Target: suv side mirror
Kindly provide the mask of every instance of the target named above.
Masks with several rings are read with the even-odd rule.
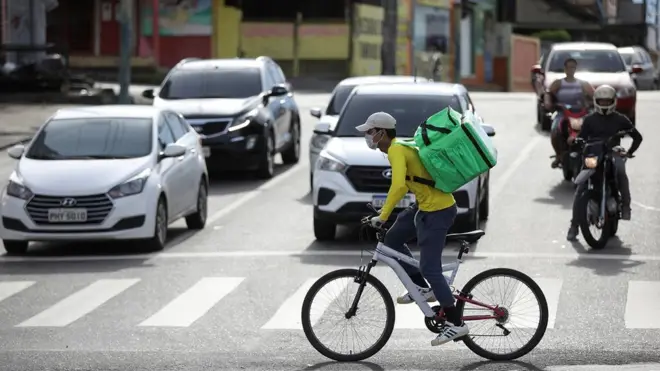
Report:
[[[312,116],[320,119],[322,115],[322,111],[320,108],[316,107],[310,109],[310,115]]]
[[[20,159],[22,156],[25,150],[25,146],[22,144],[18,144],[8,149],[7,153],[10,158],[16,159]]]
[[[496,134],[496,132],[493,126],[488,124],[482,123],[481,125],[484,130],[485,133],[490,137],[494,137]]]
[[[330,127],[330,123],[320,122],[315,125],[314,130],[314,134],[325,135],[327,135],[331,133]]]
[[[289,93],[289,89],[283,84],[279,84],[274,86],[273,86],[269,92],[268,91],[268,96],[273,97],[281,96],[285,95]]]
[[[154,99],[154,89],[147,89],[142,92],[142,97],[149,99]]]
[[[535,64],[537,65],[533,65],[531,69],[531,72],[535,74],[544,74],[542,68],[539,64]]]

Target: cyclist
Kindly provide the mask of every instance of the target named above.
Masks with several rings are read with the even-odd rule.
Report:
[[[430,343],[434,346],[443,344],[468,334],[468,326],[461,320],[461,315],[456,308],[452,292],[442,271],[442,254],[448,230],[452,225],[457,213],[457,207],[452,194],[412,181],[413,177],[432,178],[425,169],[415,149],[396,143],[396,119],[385,112],[376,112],[368,117],[365,123],[355,128],[364,134],[367,144],[373,151],[377,149],[388,155],[392,173],[391,184],[386,200],[378,216],[373,217],[370,221],[375,228],[387,221],[396,205],[410,190],[414,193],[417,203],[397,215],[396,220],[385,236],[385,245],[402,253],[412,256],[405,243],[416,235],[421,254],[420,261],[420,269],[402,264],[415,284],[420,287],[420,293],[430,302],[438,300],[444,311],[447,320],[439,335]],[[413,302],[411,295],[407,293],[396,299],[399,304],[408,304]]]
[[[603,139],[611,137],[621,131],[631,130],[629,135],[634,140],[625,155],[630,158],[641,144],[643,137],[627,117],[615,111],[616,103],[616,92],[614,88],[608,85],[601,85],[594,91],[594,104],[595,112],[585,117],[579,136],[582,140]],[[631,220],[631,198],[628,177],[626,173],[625,160],[620,156],[615,156],[614,161],[619,189],[622,203],[621,220]],[[573,215],[567,237],[568,241],[575,241],[579,233],[577,216],[579,211],[579,199],[587,183],[582,183],[577,189],[574,198]],[[621,140],[616,140],[612,145],[619,145]]]
[[[590,101],[589,97],[593,96],[594,89],[588,82],[574,78],[577,67],[577,61],[573,58],[567,58],[564,63],[565,78],[555,80],[548,89],[548,94],[544,94],[544,105],[546,110],[551,110],[554,106],[552,98],[554,97],[557,103],[567,104],[573,106],[585,106]],[[567,133],[561,125],[564,117],[560,109],[554,117],[551,129],[551,143],[555,152],[555,158],[551,165],[552,168],[557,168],[561,162],[562,146],[562,139]]]

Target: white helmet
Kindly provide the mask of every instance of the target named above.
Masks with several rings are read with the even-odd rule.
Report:
[[[610,114],[615,111],[616,105],[616,90],[612,86],[608,85],[602,85],[595,89],[593,96],[594,106],[596,112],[605,115]]]

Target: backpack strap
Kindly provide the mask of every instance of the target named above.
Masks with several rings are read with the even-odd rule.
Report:
[[[435,181],[428,179],[423,178],[415,176],[411,177],[411,176],[406,175],[406,180],[416,182],[421,184],[426,185],[430,187],[435,188]]]
[[[426,120],[420,123],[422,140],[426,146],[429,146],[431,143],[430,139],[428,135],[428,130],[439,132],[445,134],[451,134],[452,130],[442,127],[436,127],[428,124]],[[457,123],[454,118],[451,114],[451,107],[447,111],[447,116],[450,121],[456,126],[460,125],[460,123]]]

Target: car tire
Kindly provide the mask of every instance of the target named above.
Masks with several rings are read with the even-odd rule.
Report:
[[[482,199],[479,205],[479,215],[480,221],[484,221],[488,220],[489,214],[489,180],[490,182],[489,175],[485,183],[484,188],[484,195],[483,193]]]
[[[269,134],[264,138],[264,147],[262,150],[262,156],[260,160],[257,172],[257,176],[262,179],[271,179],[274,175],[274,164],[275,148],[274,139],[271,133],[267,133]]]
[[[289,147],[281,154],[283,163],[289,165],[298,163],[300,158],[301,145],[300,144],[300,136],[301,138],[299,120],[293,119],[291,125],[290,133],[291,137],[291,143]]]
[[[545,109],[540,106],[539,107],[540,115],[539,120],[538,120],[542,131],[550,131],[552,127],[552,119],[546,113]]]
[[[204,228],[206,223],[208,210],[208,191],[206,181],[202,177],[198,190],[197,199],[196,212],[185,217],[186,224],[189,229],[194,230],[200,230]]]
[[[473,231],[479,229],[481,220],[480,211],[480,201],[482,191],[480,185],[477,190],[476,200],[475,207],[469,210],[465,216],[464,231],[467,232]]]
[[[309,177],[310,193],[313,193],[313,174],[311,171]]]
[[[334,223],[315,218],[314,219],[314,233],[316,240],[321,241],[330,241],[335,239],[337,225]]]
[[[23,255],[27,253],[29,244],[29,241],[9,240],[3,240],[4,248],[8,255]]]
[[[158,201],[155,217],[154,228],[154,235],[146,241],[146,247],[148,251],[160,251],[164,249],[167,240],[168,218],[168,211],[167,204],[164,197],[162,195]]]

